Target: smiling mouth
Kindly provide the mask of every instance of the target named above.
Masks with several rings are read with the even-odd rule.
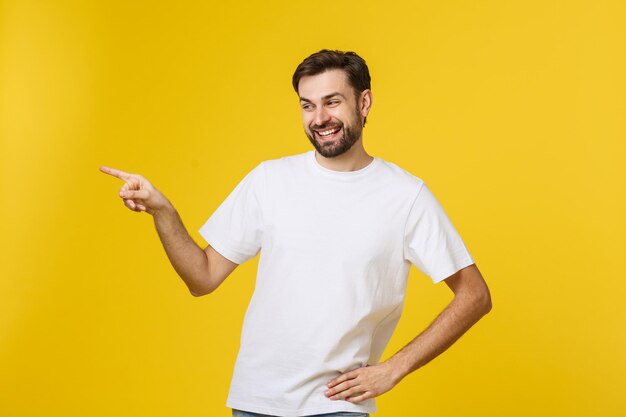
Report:
[[[319,131],[316,130],[315,132],[320,138],[325,139],[329,139],[333,137],[341,130],[340,126],[332,128],[331,128]]]

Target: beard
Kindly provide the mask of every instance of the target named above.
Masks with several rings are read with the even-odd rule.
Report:
[[[355,120],[358,122],[351,125],[344,125],[341,121],[331,122],[321,125],[313,125],[310,130],[305,128],[305,132],[310,141],[318,153],[324,157],[329,158],[338,156],[346,152],[358,141],[362,134],[363,125],[359,123],[360,119],[360,114],[357,108],[355,111]],[[316,139],[314,130],[323,130],[329,128],[335,128],[338,127],[342,129],[343,133],[341,137],[335,140],[326,142],[321,142]]]

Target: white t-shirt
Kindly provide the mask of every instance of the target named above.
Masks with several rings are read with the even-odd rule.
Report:
[[[239,264],[253,257],[261,250],[255,289],[244,320],[240,347],[227,402],[228,407],[254,412],[288,417],[346,411],[371,413],[376,411],[374,398],[355,404],[340,400],[332,401],[324,395],[328,381],[346,371],[378,362],[400,318],[411,262],[437,282],[473,263],[471,256],[441,207],[422,181],[393,164],[376,158],[365,168],[350,172],[336,172],[323,167],[316,161],[314,150],[303,154],[263,162],[247,175],[202,227],[199,232],[213,248],[228,259]]]

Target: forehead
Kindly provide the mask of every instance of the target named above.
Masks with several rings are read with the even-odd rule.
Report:
[[[310,100],[317,100],[334,93],[340,93],[347,97],[352,97],[353,89],[349,83],[345,71],[338,69],[332,69],[316,75],[305,76],[300,79],[298,86],[298,92],[300,97]]]

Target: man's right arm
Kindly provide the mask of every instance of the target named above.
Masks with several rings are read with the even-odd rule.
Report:
[[[193,296],[201,296],[210,293],[215,290],[238,265],[224,257],[209,245],[203,250],[195,243],[186,230],[179,215],[171,204],[169,206],[154,213],[153,217],[158,234],[167,255],[173,267],[185,283]]]
[[[191,294],[195,296],[204,295],[213,292],[238,265],[229,260],[213,249],[209,244],[204,251],[195,243],[186,230],[178,213],[166,197],[147,180],[140,175],[127,173],[113,168],[101,167],[100,171],[125,181],[120,190],[119,194],[127,208],[136,212],[144,211],[152,215],[160,240],[173,267],[186,284]]]

